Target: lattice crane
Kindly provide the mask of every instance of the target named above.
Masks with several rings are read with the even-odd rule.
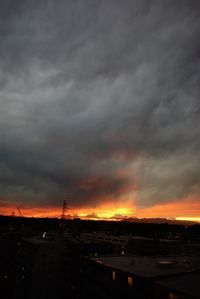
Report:
[[[17,209],[20,217],[22,217],[22,214],[19,206],[18,205]]]

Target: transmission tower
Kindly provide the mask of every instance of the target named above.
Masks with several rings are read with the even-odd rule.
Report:
[[[65,220],[67,215],[68,209],[68,205],[66,201],[67,200],[63,200],[63,204],[61,218],[63,220]]]

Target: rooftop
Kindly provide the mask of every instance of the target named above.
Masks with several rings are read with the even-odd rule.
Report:
[[[169,275],[174,274],[191,272],[200,269],[200,261],[195,258],[191,257],[182,257],[178,256],[164,257],[151,257],[129,256],[112,256],[107,257],[92,258],[90,259],[109,267],[117,269],[134,274],[138,276],[145,277],[160,277]]]
[[[185,274],[178,277],[168,278],[161,281],[158,281],[157,284],[168,288],[172,290],[180,293],[185,295],[192,296],[195,298],[200,298],[200,273],[188,273],[190,274]]]
[[[23,238],[22,240],[29,243],[36,245],[45,244],[49,243],[49,240],[48,239],[36,238],[30,237],[26,237],[28,238]]]

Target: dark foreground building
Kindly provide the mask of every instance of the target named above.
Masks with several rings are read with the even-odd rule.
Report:
[[[46,298],[51,299],[56,298],[60,298],[60,292],[61,260],[61,252],[62,248],[61,244],[58,240],[48,239],[26,238],[28,239],[22,239],[19,245],[18,256],[16,262],[16,279],[15,294],[15,298],[27,299],[36,299],[34,298],[42,299]]]
[[[116,299],[124,298],[153,299],[180,299],[193,298],[191,297],[172,297],[176,294],[170,289],[165,288],[164,292],[157,286],[155,291],[155,285],[157,281],[165,281],[166,278],[177,278],[180,274],[195,272],[199,267],[199,263],[195,258],[189,257],[154,257],[127,256],[121,257],[115,256],[117,257],[111,257],[91,258],[85,259],[83,291],[83,298],[88,299],[92,298],[105,299],[115,298]]]
[[[200,273],[188,273],[190,274],[186,274],[175,277],[167,278],[163,280],[159,281],[155,284],[155,299],[161,299],[159,298],[168,299],[199,299],[200,297]]]
[[[16,273],[16,277],[14,293],[16,295],[12,298],[29,299],[61,299],[68,298],[74,299],[81,298],[83,277],[82,266],[82,261],[85,256],[89,256],[94,257],[100,254],[112,254],[113,247],[110,244],[102,242],[83,240],[73,237],[69,233],[63,234],[55,233],[47,234],[45,233],[39,237],[23,238],[18,243],[17,257],[15,263]]]

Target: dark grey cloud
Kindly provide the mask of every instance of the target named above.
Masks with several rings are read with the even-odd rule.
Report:
[[[200,44],[199,40],[200,28],[199,12],[200,8],[199,1],[98,1],[91,0],[81,1],[9,1],[1,1],[0,24],[0,191],[2,202],[18,202],[29,205],[57,205],[64,198],[68,198],[71,205],[95,205],[103,201],[115,201],[122,200],[124,195],[131,193],[134,201],[139,207],[191,196],[199,197],[199,180],[200,176],[199,159],[200,144],[199,139],[200,128],[199,117],[200,112],[199,91]]]

